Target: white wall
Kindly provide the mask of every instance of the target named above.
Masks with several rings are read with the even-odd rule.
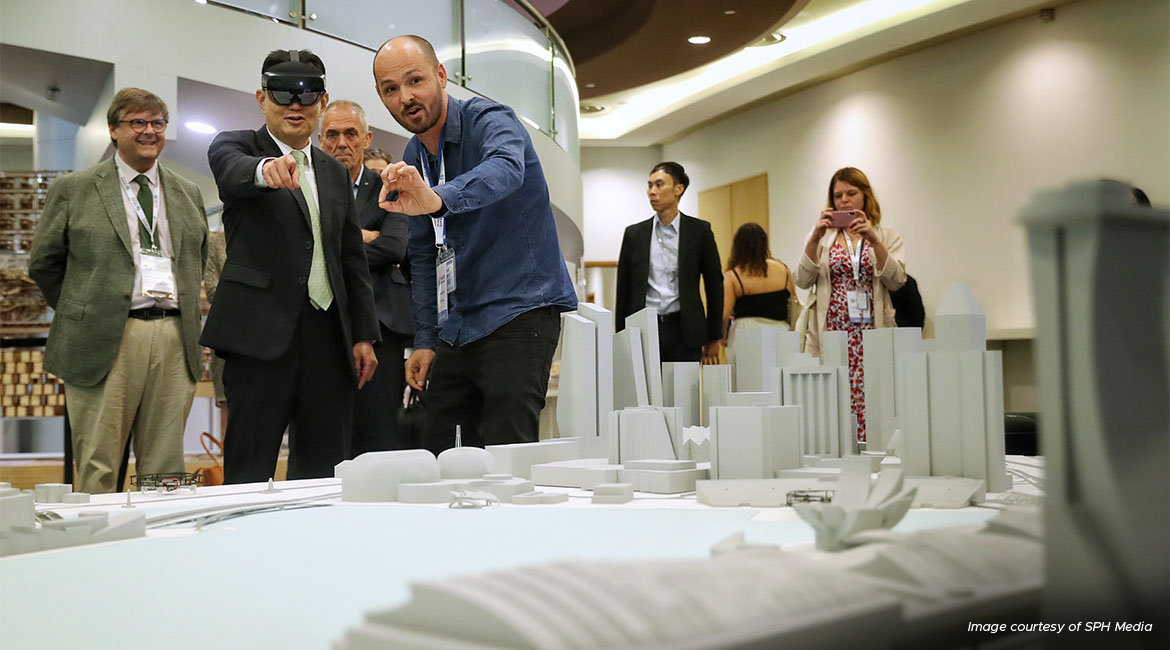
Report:
[[[623,233],[626,226],[648,218],[653,214],[646,193],[648,176],[653,166],[663,161],[661,147],[583,147],[580,154],[582,181],[584,192],[584,230],[585,260],[590,261],[617,261]]]
[[[988,329],[1032,327],[1024,236],[1015,216],[1036,190],[1080,179],[1108,177],[1132,182],[1146,190],[1155,204],[1170,203],[1170,19],[1166,0],[1084,0],[1059,7],[1051,24],[1029,16],[895,59],[737,114],[662,147],[661,157],[685,165],[694,184],[683,201],[683,210],[693,209],[699,191],[765,172],[768,176],[773,254],[794,265],[808,231],[825,203],[828,179],[835,169],[849,164],[863,169],[873,182],[885,220],[905,238],[908,270],[917,278],[930,315],[949,283],[969,281],[988,313]],[[617,191],[645,180],[645,171],[616,179],[617,165],[598,165],[595,148],[581,150],[586,199],[586,260],[615,260],[628,214],[590,209],[598,200],[611,204],[645,204],[644,185],[619,197]]]

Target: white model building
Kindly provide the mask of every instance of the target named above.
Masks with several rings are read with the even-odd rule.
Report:
[[[900,382],[900,368],[897,361],[902,355],[924,351],[921,328],[877,328],[863,331],[863,363],[865,382],[865,402],[867,449],[884,451],[889,446],[895,430],[899,428],[896,420],[899,416],[897,388]]]
[[[710,475],[712,480],[733,479],[771,479],[777,470],[799,468],[802,462],[801,443],[798,425],[800,408],[792,406],[739,407],[726,406],[711,408],[710,443]]]
[[[1049,620],[1158,621],[1142,639],[1122,642],[1153,647],[1170,647],[1170,630],[1165,623],[1170,593],[1170,556],[1166,552],[1170,526],[1170,363],[1170,211],[1134,205],[1129,186],[1101,180],[1038,193],[1021,214],[1027,230],[1036,318],[1036,371],[1039,390],[1042,444],[1046,459],[1045,535],[1048,539],[1043,614]]]
[[[605,454],[601,439],[606,427],[608,414],[613,410],[615,397],[613,313],[590,303],[580,303],[577,312],[565,314],[561,345],[561,368],[556,417],[561,437],[580,437],[586,454],[590,456]],[[637,402],[636,389],[633,399]]]
[[[628,316],[626,320],[626,329],[636,328],[641,338],[642,348],[642,355],[649,399],[649,404],[653,406],[663,406],[662,374],[659,341],[658,318],[657,310],[650,306]]]
[[[882,470],[875,481],[871,481],[869,461],[865,457],[854,456],[842,460],[842,469],[831,503],[797,503],[793,507],[799,516],[813,527],[816,533],[816,547],[821,550],[836,551],[849,545],[851,537],[868,530],[893,528],[904,516],[911,506],[916,488],[903,489],[903,475],[901,470]]]
[[[985,317],[968,284],[956,282],[947,289],[936,315],[936,335],[932,352],[908,352],[897,356],[901,384],[897,387],[898,410],[902,434],[903,466],[908,476],[954,476],[984,480],[988,492],[1004,492],[1012,486],[1004,466],[1004,423],[1002,361],[1000,351],[986,351]]]
[[[628,407],[649,406],[650,402],[647,380],[643,355],[642,336],[639,328],[627,324],[626,328],[614,335],[613,340],[613,410],[620,410]]]
[[[680,408],[680,420],[685,427],[696,426],[702,422],[701,407],[701,364],[697,362],[663,362],[662,367],[663,392],[664,406]]]
[[[851,404],[847,362],[842,365],[828,365],[809,355],[799,354],[794,356],[782,370],[783,384],[783,404],[787,406],[800,406],[800,425],[803,455],[839,457],[856,453],[856,436]],[[842,347],[845,332],[825,332],[823,338],[833,344],[826,348],[826,359],[834,357],[827,350]]]
[[[0,557],[32,552],[141,537],[145,535],[145,513],[137,510],[130,512],[81,512],[78,516],[37,522],[33,492],[14,489],[6,482],[0,485]]]

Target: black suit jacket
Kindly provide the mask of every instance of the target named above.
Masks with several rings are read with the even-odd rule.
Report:
[[[209,162],[224,204],[223,218],[227,243],[227,256],[214,300],[200,342],[223,355],[236,354],[266,360],[276,359],[288,348],[306,298],[313,244],[309,213],[302,191],[256,187],[255,170],[261,159],[283,155],[265,127],[255,131],[222,132],[216,136],[208,151]],[[324,257],[344,340],[339,342],[351,366],[354,341],[378,341],[380,334],[374,311],[373,295],[348,172],[342,164],[316,147],[311,148],[311,159],[316,178]]]
[[[366,244],[365,249],[378,319],[390,332],[410,336],[414,331],[412,313],[413,309],[410,285],[407,275],[406,250],[408,237],[409,217],[403,214],[384,211],[378,205],[378,197],[383,184],[379,175],[371,169],[363,168],[357,184],[356,206],[360,228],[381,232],[378,238]],[[387,199],[395,200],[396,191]]]
[[[722,338],[723,283],[719,255],[709,222],[679,213],[679,298],[684,342],[690,347],[698,347]],[[624,330],[625,318],[645,307],[650,269],[650,243],[656,216],[627,227],[624,234],[618,262],[615,309],[615,325],[617,331]],[[705,288],[708,312],[704,315],[699,289],[700,278]]]

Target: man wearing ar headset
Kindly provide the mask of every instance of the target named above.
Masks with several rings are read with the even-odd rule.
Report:
[[[261,482],[273,476],[284,429],[290,426],[288,479],[333,476],[333,466],[345,458],[354,392],[371,378],[377,365],[373,347],[380,332],[347,168],[309,142],[327,99],[324,62],[310,51],[275,51],[266,56],[256,97],[267,124],[258,130],[219,133],[208,150],[209,161],[224,207],[227,258],[201,341],[225,359],[224,381],[229,417],[225,446],[225,482],[231,483]]]

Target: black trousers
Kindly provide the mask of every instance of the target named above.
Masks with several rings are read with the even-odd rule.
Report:
[[[545,403],[551,363],[560,332],[560,310],[555,307],[546,307],[523,313],[484,338],[459,347],[440,342],[430,371],[425,397],[425,448],[437,454],[454,446],[455,426],[460,425],[463,446],[479,446],[537,441],[539,437],[539,417]]]
[[[683,335],[681,313],[676,311],[669,314],[663,314],[658,316],[660,357],[660,362],[694,362],[701,361],[702,355],[702,346],[692,347],[686,345]]]
[[[289,348],[275,360],[264,360],[236,355],[226,357],[223,375],[229,415],[224,451],[225,483],[262,482],[273,476],[284,430],[289,427],[290,456],[287,475],[289,479],[332,477],[336,464],[345,459],[345,445],[351,424],[353,395],[356,385],[350,350],[346,350],[335,301],[326,312],[313,308],[306,297]]]
[[[405,386],[404,350],[412,342],[413,336],[394,333],[383,324],[381,328],[382,343],[376,350],[378,364],[374,377],[355,393],[352,438],[347,454],[348,459],[370,451],[410,449],[417,448],[420,441],[406,439],[399,428],[398,417],[403,405]]]

